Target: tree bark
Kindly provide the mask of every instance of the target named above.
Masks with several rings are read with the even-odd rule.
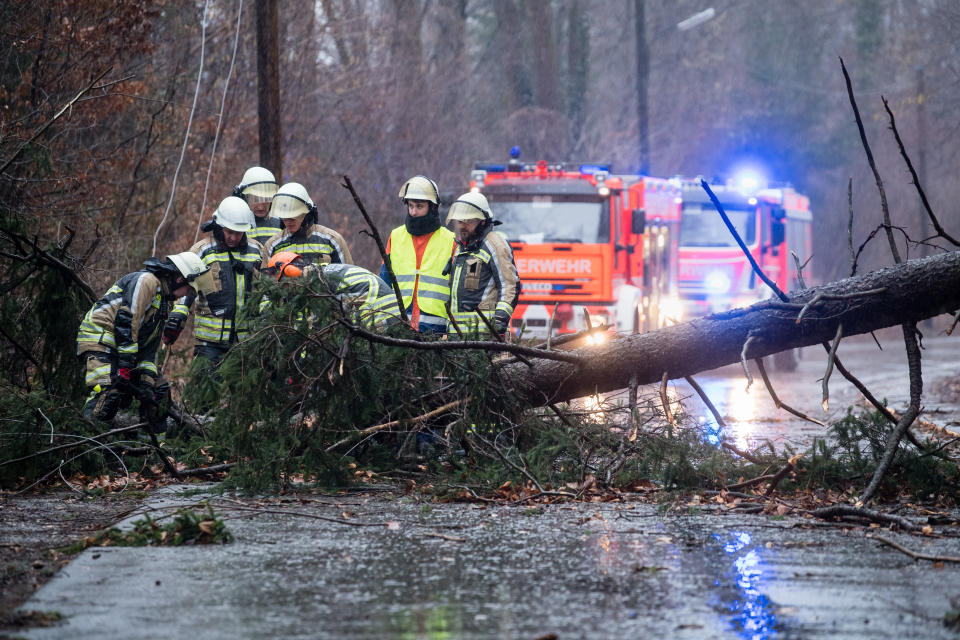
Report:
[[[532,367],[519,363],[509,365],[504,373],[516,382],[518,394],[531,403],[541,405],[624,388],[635,374],[638,384],[658,383],[665,371],[671,380],[738,362],[746,339],[753,336],[746,358],[754,359],[789,349],[817,344],[833,339],[839,323],[843,324],[845,336],[861,334],[886,327],[915,322],[960,308],[960,252],[951,252],[912,261],[791,294],[791,304],[772,298],[743,309],[737,309],[646,333],[622,337],[604,344],[573,351],[583,359],[581,364],[540,360]],[[800,324],[796,320],[801,308],[819,297],[820,302],[805,310]]]

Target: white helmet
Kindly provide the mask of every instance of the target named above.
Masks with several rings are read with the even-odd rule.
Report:
[[[180,253],[166,256],[166,258],[172,262],[186,281],[194,290],[208,294],[214,290],[213,278],[209,268],[197,254],[188,251]]]
[[[309,212],[314,209],[314,204],[304,186],[294,181],[283,185],[275,194],[270,211],[270,215],[280,218],[296,218]]]
[[[487,199],[482,193],[469,192],[460,196],[451,206],[446,220],[460,220],[479,219],[481,220],[490,219],[492,215]]]
[[[269,202],[276,192],[278,188],[278,184],[272,172],[262,167],[256,166],[250,168],[245,172],[241,181],[235,188],[233,195],[238,196],[246,197],[250,203],[263,202]]]
[[[434,204],[439,204],[439,192],[436,183],[430,179],[421,175],[417,175],[406,181],[400,191],[399,196],[405,203],[407,199],[428,201]]]
[[[256,226],[256,221],[253,213],[246,201],[238,197],[233,196],[229,196],[222,201],[213,215],[214,222],[218,225],[236,232],[240,232],[244,233],[252,229]]]

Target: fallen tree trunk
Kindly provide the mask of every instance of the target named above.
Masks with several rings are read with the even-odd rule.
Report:
[[[581,364],[537,359],[532,367],[521,363],[511,364],[505,374],[515,383],[519,394],[532,404],[541,405],[624,388],[634,375],[638,384],[659,383],[665,371],[671,380],[738,362],[748,338],[752,338],[745,355],[752,359],[795,348],[831,341],[842,323],[844,336],[851,336],[907,322],[915,322],[960,308],[960,252],[950,252],[905,263],[793,293],[789,304],[772,298],[749,307],[713,315],[647,333],[628,336],[571,352],[583,358]]]

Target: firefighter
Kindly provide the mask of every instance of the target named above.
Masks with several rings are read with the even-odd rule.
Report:
[[[281,251],[296,252],[307,264],[352,263],[352,258],[348,247],[342,236],[335,231],[319,224],[317,209],[306,190],[301,184],[292,182],[282,185],[272,200],[270,214],[282,220],[284,229],[269,239],[265,246],[265,255],[267,259]]]
[[[451,206],[447,221],[453,221],[459,236],[455,253],[448,268],[451,275],[451,314],[463,333],[471,333],[478,330],[482,333],[490,331],[477,313],[479,309],[494,326],[496,332],[503,336],[507,330],[520,293],[520,282],[511,247],[502,234],[492,231],[499,222],[494,220],[486,197],[479,193],[468,192],[459,197]]]
[[[283,225],[280,219],[268,215],[272,200],[278,189],[278,185],[272,172],[262,167],[256,166],[248,169],[244,174],[240,183],[234,187],[232,195],[244,199],[253,212],[256,222],[255,228],[247,232],[247,238],[255,240],[263,245],[273,236],[283,230]]]
[[[193,291],[211,292],[213,284],[209,269],[195,253],[184,252],[161,259],[152,257],[144,261],[144,269],[123,276],[95,303],[82,320],[77,337],[77,354],[84,361],[86,383],[91,392],[84,406],[83,415],[92,420],[111,421],[119,409],[129,406],[134,397],[140,400],[140,414],[156,432],[163,431],[169,399],[169,385],[159,374],[155,359],[170,302]]]
[[[178,300],[164,328],[163,342],[169,344],[176,342],[185,324],[192,305],[197,301],[193,328],[196,341],[193,355],[207,358],[214,366],[218,366],[231,346],[248,335],[247,327],[239,319],[254,280],[258,277],[263,258],[263,246],[248,236],[256,227],[253,211],[240,197],[230,196],[223,200],[213,214],[213,219],[204,224],[203,231],[212,232],[212,237],[198,242],[190,249],[209,267],[215,288],[210,294],[192,293]]]
[[[321,281],[328,292],[339,300],[348,312],[355,315],[361,323],[368,326],[380,325],[399,317],[396,297],[391,287],[382,279],[364,268],[354,265],[339,263],[308,265],[296,252],[282,251],[272,256],[264,270],[265,274],[277,277],[278,281],[284,278],[307,278],[315,276]]]
[[[417,175],[406,181],[398,194],[407,211],[405,223],[391,231],[386,247],[387,259],[398,283],[413,329],[427,333],[444,333],[447,329],[446,305],[450,297],[450,277],[444,270],[454,251],[456,239],[454,233],[442,225],[439,214],[440,199],[436,183],[424,176]],[[388,266],[384,264],[379,275],[382,279],[389,282]]]

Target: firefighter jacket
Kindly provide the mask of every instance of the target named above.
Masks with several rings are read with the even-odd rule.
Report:
[[[367,325],[382,323],[390,319],[399,317],[396,297],[391,286],[378,276],[361,267],[345,264],[325,264],[320,266],[319,276],[326,286],[327,290],[341,301],[349,312],[357,314],[361,322]],[[317,267],[312,267],[308,270],[312,271]]]
[[[92,307],[83,318],[77,336],[77,355],[93,352],[103,353],[116,359],[116,367],[130,369],[141,368],[157,376],[157,368],[154,362],[155,354],[159,344],[171,296],[165,282],[149,271],[143,270],[128,274],[119,279]]]
[[[481,333],[489,331],[476,312],[479,308],[500,332],[507,329],[520,293],[520,282],[511,247],[503,235],[492,231],[493,227],[489,225],[478,239],[472,241],[466,246],[458,242],[455,254],[451,260],[451,315],[465,334],[479,329]]]
[[[210,269],[215,290],[208,295],[193,293],[177,301],[171,316],[182,327],[195,301],[194,336],[200,343],[228,345],[246,337],[249,329],[237,318],[244,307],[254,279],[258,277],[263,260],[262,247],[258,242],[248,239],[236,249],[230,250],[211,237],[195,244],[189,251],[197,254]]]
[[[422,322],[446,327],[447,321],[446,305],[450,298],[450,273],[444,270],[454,251],[456,242],[454,233],[445,227],[440,227],[429,234],[425,246],[419,244],[421,236],[417,236],[417,246],[415,246],[415,237],[408,232],[404,224],[392,231],[388,241],[387,252],[391,268],[398,282],[405,308],[413,312],[416,308],[420,313],[414,313],[416,324]]]
[[[283,229],[266,242],[264,254],[266,260],[281,251],[288,251],[297,253],[308,263],[318,264],[339,263],[352,264],[352,257],[346,243],[341,235],[335,231],[319,224],[314,224],[307,228],[301,227],[296,233],[292,234]]]
[[[275,235],[283,231],[284,229],[282,222],[279,218],[265,216],[263,217],[256,217],[256,227],[246,232],[247,238],[255,240],[263,246]]]

